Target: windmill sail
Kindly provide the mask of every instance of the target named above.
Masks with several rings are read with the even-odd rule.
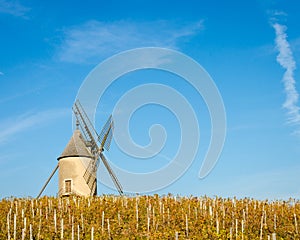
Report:
[[[115,174],[108,163],[108,162],[105,157],[102,153],[100,153],[100,157],[112,179],[114,184],[116,187],[119,193],[119,194],[123,194],[122,186],[117,178]]]
[[[98,135],[92,124],[89,119],[85,111],[79,101],[80,100],[77,100],[74,105],[73,110],[78,121],[82,131],[87,143],[88,147],[92,148],[91,149],[91,152],[97,152],[98,146],[97,147],[97,143],[95,140],[95,135],[98,139]]]
[[[111,143],[114,126],[112,116],[110,116],[99,135],[97,133],[89,119],[78,99],[74,105],[73,110],[75,114],[77,120],[80,126],[86,141],[86,145],[90,150],[94,157],[89,163],[87,167],[83,176],[85,180],[91,191],[91,195],[96,195],[97,189],[97,171],[99,164],[99,159],[100,157],[109,173],[119,193],[123,194],[122,187],[116,176],[109,165],[106,159],[102,153],[104,149],[109,150]],[[97,145],[97,140],[100,144],[100,146]]]
[[[80,100],[77,100],[74,105],[73,110],[75,114],[77,121],[78,121],[82,131],[85,138],[87,147],[89,147],[91,151],[94,156],[94,159],[90,161],[83,176],[85,180],[91,191],[91,195],[96,195],[96,178],[97,178],[96,174],[99,156],[97,143],[94,137],[96,135],[98,139],[98,136],[96,131],[90,121],[87,115],[79,101]]]
[[[94,161],[91,161],[86,170],[84,174],[84,178],[86,181],[91,190],[94,191],[94,187],[96,184],[97,175],[97,171],[99,164],[99,155],[103,150],[104,147],[107,150],[109,150],[112,138],[113,127],[113,123],[112,116],[110,116],[103,128],[100,135],[98,137],[98,141],[101,143]],[[104,164],[107,169],[109,166],[108,164]],[[108,169],[110,173],[111,169],[110,170]]]
[[[90,161],[90,162],[83,176],[87,184],[91,190],[92,195],[96,195],[96,187],[97,171],[99,163],[99,161],[97,158],[96,160]]]
[[[100,145],[101,149],[104,148],[108,151],[109,150],[112,138],[112,134],[114,126],[113,123],[112,116],[111,114],[98,137],[98,141],[102,144]]]

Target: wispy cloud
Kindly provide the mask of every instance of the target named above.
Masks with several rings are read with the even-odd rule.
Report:
[[[54,109],[52,110],[42,111],[37,113],[29,114],[28,113],[18,116],[12,120],[13,119],[8,119],[1,121],[0,126],[0,144],[2,144],[8,141],[13,137],[27,130],[41,126],[41,125],[54,120],[61,117],[66,116],[66,114],[69,114],[69,110],[65,109]]]
[[[0,104],[3,104],[13,100],[15,100],[28,95],[38,93],[41,89],[42,91],[42,87],[37,87],[39,88],[33,88],[29,90],[25,90],[21,92],[17,92],[17,93],[13,95],[11,94],[7,96],[3,96],[2,99],[0,96]]]
[[[299,95],[296,89],[296,82],[294,76],[294,72],[296,68],[296,63],[293,56],[290,45],[288,41],[286,32],[287,28],[286,26],[275,22],[272,25],[275,31],[276,35],[275,41],[277,50],[278,50],[277,61],[285,70],[283,77],[284,88],[286,95],[286,99],[283,106],[287,111],[288,115],[288,123],[300,125],[300,116],[298,104]]]
[[[4,73],[0,71],[0,76],[3,75],[4,75]]]
[[[136,22],[126,21],[108,22],[90,21],[78,26],[75,26],[69,29],[64,29],[64,39],[60,47],[58,55],[59,60],[62,61],[76,63],[93,63],[104,57],[107,57],[115,53],[133,48],[151,46],[177,48],[180,40],[186,39],[195,35],[200,31],[203,30],[203,21],[194,22],[183,25],[179,25],[168,21],[162,21],[144,22]]]
[[[0,0],[0,13],[3,13],[12,15],[16,17],[25,17],[26,13],[31,9],[22,5],[17,1],[4,0]]]

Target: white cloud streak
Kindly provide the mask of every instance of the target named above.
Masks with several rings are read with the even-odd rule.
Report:
[[[0,129],[0,144],[6,143],[8,141],[19,134],[28,130],[31,129],[41,126],[41,125],[59,118],[65,116],[69,113],[69,110],[65,109],[55,109],[51,110],[43,111],[32,114],[25,114],[18,116],[13,120],[11,119],[3,120],[0,124],[1,128]]]
[[[3,13],[15,16],[16,17],[25,17],[26,13],[31,9],[22,5],[17,1],[1,0],[0,1],[0,13]]]
[[[294,72],[296,68],[296,63],[293,57],[293,54],[291,50],[290,45],[287,39],[287,33],[286,35],[287,26],[276,23],[272,25],[275,31],[276,35],[275,41],[277,49],[279,53],[277,56],[277,61],[285,70],[283,77],[284,88],[286,95],[286,99],[283,106],[287,111],[288,115],[288,123],[293,124],[300,125],[300,117],[298,103],[299,95],[296,89],[296,82],[294,78]]]
[[[97,62],[104,57],[106,57],[124,50],[140,47],[152,46],[153,47],[162,47],[177,48],[180,41],[193,36],[203,30],[203,21],[200,21],[182,25],[175,24],[168,21],[138,22],[123,21],[111,22],[101,22],[92,20],[78,26],[77,26],[64,30],[64,39],[58,53],[58,57],[60,61],[76,63],[93,63]]]
[[[17,92],[15,95],[11,95],[1,98],[0,99],[0,104],[3,104],[8,102],[11,101],[18,99],[25,96],[39,92],[40,89],[41,91],[41,88],[34,88],[26,91],[25,90],[21,92]]]

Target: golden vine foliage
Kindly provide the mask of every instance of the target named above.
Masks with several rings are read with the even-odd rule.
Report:
[[[300,202],[292,199],[288,201],[260,201],[252,199],[232,199],[201,197],[159,196],[103,196],[87,198],[72,196],[65,198],[44,197],[39,199],[20,199],[16,198],[4,199],[0,203],[0,239],[91,239],[93,234],[93,239],[219,239],[243,239],[247,240],[266,239],[300,239],[298,227],[300,212]]]

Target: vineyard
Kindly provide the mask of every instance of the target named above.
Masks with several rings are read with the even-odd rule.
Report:
[[[222,198],[165,196],[136,196],[132,197],[118,196],[102,196],[90,198],[71,197],[63,198],[44,197],[39,199],[20,199],[16,198],[2,199],[0,203],[0,239],[69,239],[73,240],[84,239],[187,239],[247,239],[251,240],[258,239],[300,239],[298,224],[300,213],[300,202],[292,199],[288,201],[261,201],[250,199],[226,199]]]

